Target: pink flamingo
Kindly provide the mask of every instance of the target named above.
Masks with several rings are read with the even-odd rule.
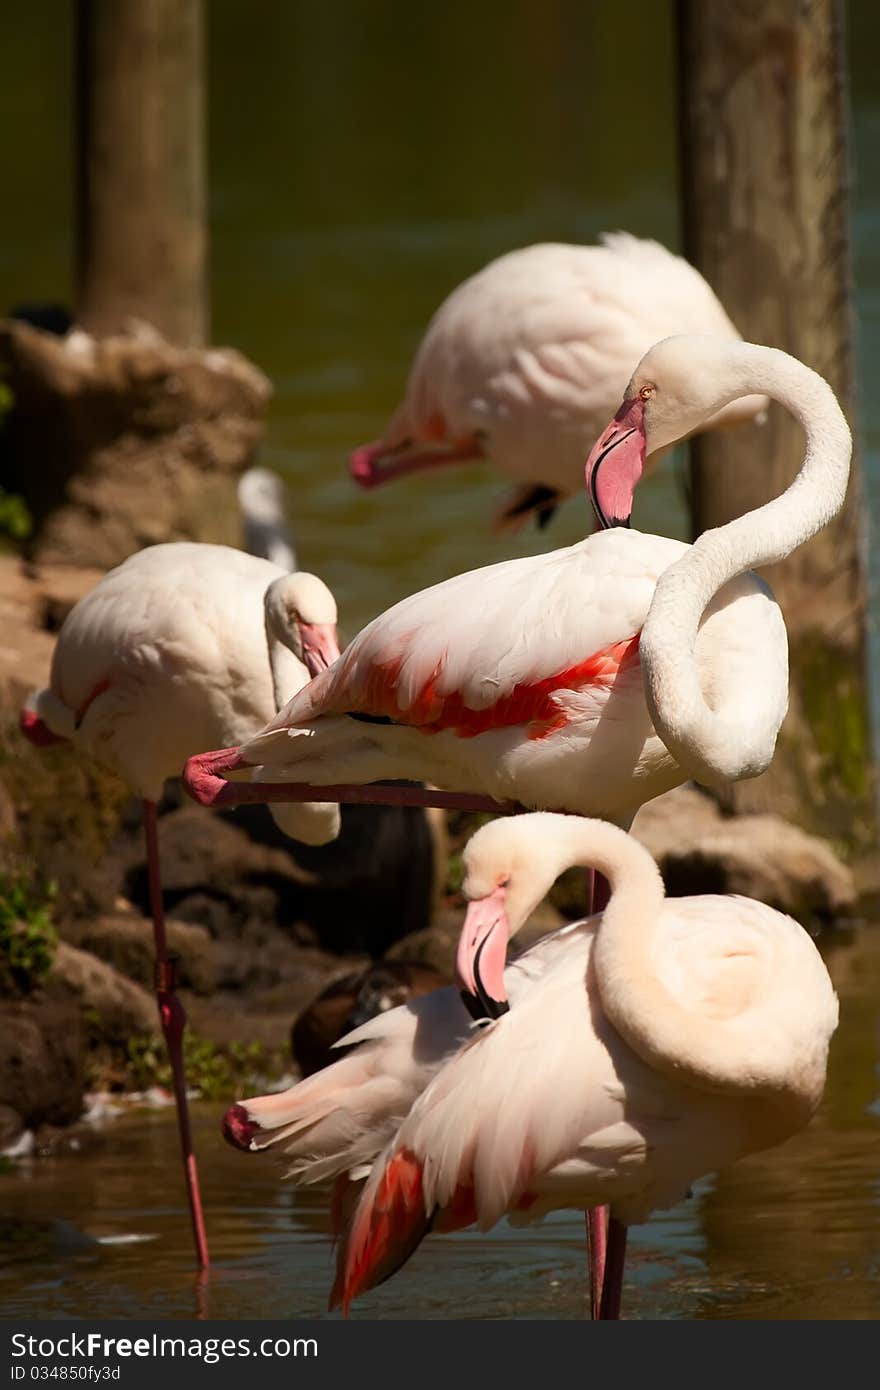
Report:
[[[612,1214],[601,1317],[619,1317],[627,1226],[683,1198],[693,1180],[742,1156],[778,1143],[805,1126],[822,1096],[829,1042],[837,1023],[837,1001],[822,960],[807,933],[795,921],[749,898],[712,896],[665,900],[659,870],[645,849],[616,826],[577,818],[538,814],[492,822],[474,835],[466,851],[466,890],[471,899],[459,956],[466,977],[479,974],[492,996],[504,994],[503,947],[560,872],[575,864],[591,865],[609,880],[612,894],[602,916],[569,930],[553,965],[512,1007],[439,1070],[373,1168],[341,1243],[332,1301],[347,1311],[352,1299],[396,1272],[430,1229],[455,1230],[475,1223],[487,1231],[503,1216],[525,1225],[556,1209],[611,1205]]]
[[[766,391],[792,410],[806,428],[807,446],[799,478],[781,498],[703,537],[694,546],[618,528],[603,531],[570,548],[462,575],[403,601],[369,625],[334,666],[299,695],[248,745],[190,759],[184,780],[197,799],[208,805],[325,795],[332,799],[509,809],[513,802],[600,816],[627,826],[640,804],[692,776],[707,784],[758,775],[769,763],[788,700],[785,625],[769,591],[747,568],[784,556],[823,526],[843,505],[852,440],[828,383],[785,353],[755,345],[693,336],[668,339],[652,348],[637,368],[616,417],[586,461],[590,494],[602,523],[626,522],[645,456],[692,432],[734,400]],[[455,791],[423,792],[362,784],[412,776]],[[251,784],[227,783],[218,773],[252,766]]]
[[[210,806],[260,800],[339,799],[455,804],[463,792],[492,803],[564,810],[627,824],[641,804],[692,776],[708,784],[758,775],[769,764],[787,701],[787,646],[784,622],[771,593],[748,568],[781,558],[821,528],[843,505],[852,443],[844,416],[826,382],[797,360],[775,349],[712,338],[680,337],[656,345],[637,368],[618,414],[586,462],[590,492],[603,519],[626,522],[645,455],[675,440],[740,396],[764,390],[788,406],[804,425],[808,442],[799,476],[781,497],[703,536],[692,545],[615,526],[570,547],[460,575],[402,601],[365,627],[337,661],[294,696],[261,733],[242,746],[190,758],[184,781],[195,797]],[[384,778],[414,778],[456,790],[444,793],[363,785]],[[226,782],[220,773],[251,768],[252,783]]]
[[[175,971],[168,957],[157,839],[156,806],[167,778],[177,776],[187,756],[205,743],[248,737],[294,692],[338,657],[335,602],[323,582],[308,573],[288,574],[265,560],[222,546],[173,542],[144,549],[107,574],[67,617],[54,648],[49,687],[37,693],[20,717],[23,733],[38,746],[67,740],[119,774],[144,804],[144,825],[157,966],[156,988],[160,1019],[171,1062],[187,1187],[198,1261],[207,1266],[208,1251],[188,1114],[182,1051],[185,1012],[175,990]],[[338,833],[338,807],[319,804],[271,808],[281,830],[306,843],[324,843]]]
[[[454,1056],[474,1030],[471,1009],[455,986],[447,986],[410,999],[407,1003],[377,1014],[335,1042],[339,1059],[283,1092],[238,1101],[227,1110],[223,1134],[234,1147],[253,1152],[272,1149],[284,1158],[288,1176],[304,1186],[333,1178],[345,1185],[366,1176],[375,1158],[393,1137],[399,1122],[444,1063]],[[514,1005],[552,967],[570,934],[583,929],[579,922],[542,939],[504,968],[504,999]]]
[[[600,246],[537,244],[500,257],[454,290],[434,315],[413,361],[405,395],[378,442],[360,447],[351,455],[350,472],[365,488],[411,472],[485,457],[517,484],[499,519],[517,523],[533,510],[543,526],[561,501],[580,489],[584,456],[623,393],[633,368],[652,344],[671,334],[703,333],[736,339],[739,335],[709,285],[692,266],[657,243],[619,232],[602,236]],[[767,402],[763,395],[752,393],[722,407],[698,427],[730,426],[760,416]]]

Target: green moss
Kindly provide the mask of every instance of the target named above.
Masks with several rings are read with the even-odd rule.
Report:
[[[865,679],[851,653],[840,650],[822,632],[802,632],[792,650],[792,687],[798,691],[812,746],[806,753],[789,738],[781,746],[783,753],[799,770],[804,799],[805,817],[822,833],[835,836],[842,844],[852,846],[874,835],[873,770],[868,707]]]
[[[8,856],[0,865],[0,990],[26,992],[36,987],[51,968],[58,940],[52,919],[52,904],[55,894],[54,884],[42,885],[38,880],[32,866]]]
[[[221,1047],[189,1030],[184,1035],[184,1061],[188,1085],[199,1090],[204,1099],[220,1100],[262,1084],[267,1076],[277,1075],[281,1069],[281,1059],[259,1042],[232,1042]],[[127,1082],[132,1089],[143,1090],[155,1085],[171,1090],[172,1074],[162,1037],[140,1036],[129,1040],[127,1051]]]

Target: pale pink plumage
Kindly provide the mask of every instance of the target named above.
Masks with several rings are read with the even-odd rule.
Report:
[[[292,648],[299,641],[289,605],[291,589],[312,606],[299,615],[308,623],[331,626],[337,617],[331,594],[313,575],[290,575],[271,562],[228,547],[184,542],[159,545],[142,550],[108,573],[74,608],[62,626],[53,654],[49,686],[34,697],[35,711],[50,729],[120,774],[135,794],[156,802],[167,778],[179,775],[187,757],[204,746],[243,741],[267,721],[281,702],[309,681],[309,669]],[[337,808],[308,805],[275,809],[280,827],[297,838],[320,843],[335,836],[338,820]],[[274,584],[279,603],[274,632],[267,632],[266,594]]]
[[[852,443],[846,421],[827,383],[796,360],[774,349],[715,338],[677,337],[658,344],[642,360],[627,389],[627,428],[616,421],[595,445],[586,466],[594,492],[610,471],[635,479],[639,460],[710,418],[727,403],[764,388],[802,421],[808,439],[801,472],[783,496],[703,536],[692,546],[615,527],[568,548],[460,575],[402,601],[366,627],[334,666],[303,689],[242,752],[257,781],[311,785],[358,784],[389,778],[419,778],[444,788],[627,822],[640,804],[693,775],[707,784],[757,775],[770,763],[787,702],[787,653],[784,623],[771,593],[748,568],[783,557],[818,530],[841,508],[846,492]]]
[[[542,508],[581,490],[583,461],[593,440],[613,412],[637,363],[653,343],[674,333],[704,333],[734,339],[740,336],[713,292],[696,269],[658,244],[620,232],[603,236],[600,246],[540,244],[511,252],[494,261],[456,288],[434,314],[413,361],[404,397],[378,442],[352,455],[352,474],[365,485],[420,467],[483,455],[520,485],[505,514],[514,518],[539,484],[551,495],[530,499]],[[753,395],[725,408],[709,426],[752,420],[767,406],[765,397]]]
[[[503,880],[519,898],[515,930],[527,903],[542,895],[558,872],[575,863],[593,865],[610,879],[613,896],[603,914],[566,935],[550,969],[441,1069],[415,1104],[370,1176],[340,1251],[336,1295],[345,1303],[395,1270],[429,1228],[452,1229],[475,1222],[485,1231],[506,1213],[514,1222],[531,1223],[552,1209],[611,1205],[615,1219],[628,1225],[681,1198],[696,1178],[749,1152],[777,1143],[806,1124],[822,1093],[829,1040],[837,1022],[837,1002],[822,961],[808,935],[793,920],[748,898],[707,896],[664,901],[660,875],[646,851],[621,831],[604,824],[545,814],[496,821],[475,835],[466,850],[466,890],[474,900]]]
[[[227,1116],[227,1134],[236,1146],[256,1151],[271,1149],[284,1159],[289,1177],[303,1185],[346,1176],[356,1181],[363,1176],[439,1068],[454,1055],[473,1032],[473,1023],[455,987],[445,987],[381,1014],[339,1039],[340,1059],[285,1091],[237,1102]],[[553,966],[570,935],[583,929],[584,924],[575,924],[541,940],[506,968],[505,985],[509,998],[516,1002]]]

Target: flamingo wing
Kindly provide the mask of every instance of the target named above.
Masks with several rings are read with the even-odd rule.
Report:
[[[449,1231],[475,1222],[486,1231],[507,1211],[527,1217],[539,1194],[542,1177],[568,1160],[593,1154],[596,1168],[605,1171],[644,1151],[644,1138],[627,1121],[624,1108],[632,1099],[620,1084],[609,1048],[616,1044],[600,1009],[591,1009],[585,985],[593,935],[584,931],[573,936],[538,986],[524,992],[509,1013],[482,1031],[440,1071],[415,1104],[390,1145],[374,1166],[339,1252],[337,1280],[332,1298],[346,1307],[356,1295],[387,1278],[412,1252],[431,1225]],[[663,1101],[650,1095],[649,1103],[655,1110]]]
[[[659,575],[686,548],[679,542],[617,530],[597,534],[567,549],[503,563],[460,575],[404,600],[368,625],[333,666],[296,695],[244,750],[249,761],[264,759],[269,735],[329,715],[346,714],[409,725],[431,732],[447,729],[467,738],[494,728],[532,723],[538,733],[559,713],[552,696],[558,691],[612,683],[623,663],[637,660],[637,637]]]

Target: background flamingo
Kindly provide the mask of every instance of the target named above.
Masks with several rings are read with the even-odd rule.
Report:
[[[22,731],[37,745],[67,740],[117,772],[143,801],[149,884],[155,935],[159,1013],[171,1063],[197,1253],[201,1265],[208,1264],[208,1253],[189,1124],[182,1055],[185,1016],[168,960],[157,841],[156,809],[166,778],[178,775],[187,755],[207,742],[246,736],[338,654],[335,601],[323,582],[309,574],[287,574],[269,562],[227,547],[179,542],[144,549],[107,574],[67,617],[54,650],[49,684],[22,713]],[[307,843],[323,843],[338,833],[339,808],[325,804],[272,808],[281,829]]]
[[[737,339],[737,331],[707,282],[692,266],[657,243],[619,232],[602,236],[600,246],[541,244],[507,253],[461,284],[436,311],[415,356],[404,396],[379,441],[354,451],[350,465],[353,478],[366,488],[413,471],[485,457],[518,484],[501,513],[501,520],[515,521],[534,511],[543,526],[561,501],[580,490],[584,456],[622,395],[633,369],[652,344],[673,333],[704,333]],[[767,406],[763,394],[753,394],[727,404],[700,425],[700,429],[755,420]]]
[[[285,571],[292,572],[298,568],[298,562],[293,538],[287,519],[284,482],[279,475],[264,467],[252,467],[244,472],[239,479],[237,493],[242,519],[245,547],[248,553],[267,559]]]
[[[749,898],[710,896],[665,901],[660,873],[646,850],[615,826],[556,815],[540,814],[495,821],[475,834],[465,851],[466,890],[473,901],[463,931],[461,962],[500,978],[504,943],[564,868],[589,863],[611,882],[611,898],[601,917],[568,932],[551,970],[441,1070],[410,1112],[368,1180],[339,1251],[338,1276],[331,1299],[347,1309],[352,1299],[398,1270],[430,1228],[448,1231],[476,1223],[486,1231],[503,1215],[526,1225],[553,1209],[611,1204],[613,1216],[601,1316],[618,1317],[627,1226],[682,1198],[693,1180],[749,1152],[774,1145],[806,1125],[823,1092],[829,1042],[837,1023],[837,1002],[823,963],[810,938],[796,922]]]

